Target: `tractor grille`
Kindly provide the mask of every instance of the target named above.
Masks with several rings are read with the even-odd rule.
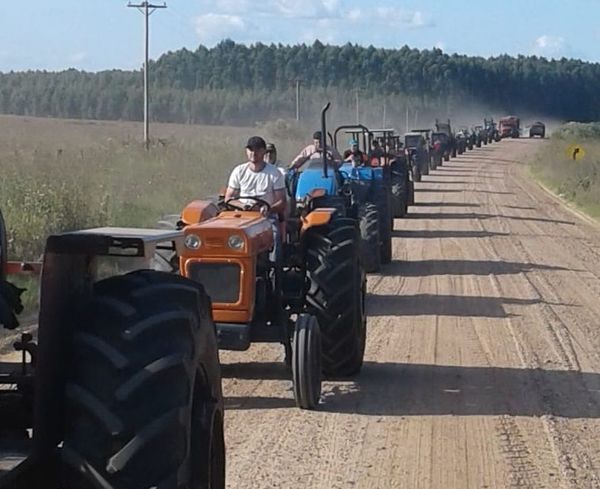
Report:
[[[240,294],[240,278],[241,272],[240,265],[236,264],[222,263],[206,263],[196,262],[190,264],[188,268],[189,278],[202,284],[213,303],[238,303]]]

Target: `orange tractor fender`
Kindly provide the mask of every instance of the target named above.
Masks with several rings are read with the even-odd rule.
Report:
[[[213,202],[204,200],[195,200],[188,204],[184,209],[181,216],[181,221],[186,225],[196,224],[217,216],[219,210]]]
[[[334,208],[319,208],[314,210],[305,216],[301,216],[302,224],[301,232],[304,233],[309,229],[313,227],[322,226],[327,224],[331,221],[333,216],[338,210]]]

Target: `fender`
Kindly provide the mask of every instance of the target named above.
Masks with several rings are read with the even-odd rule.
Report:
[[[337,211],[335,208],[319,208],[314,210],[305,216],[301,217],[302,224],[301,233],[303,233],[312,227],[316,227],[325,225],[329,223],[332,219],[334,215]]]
[[[217,216],[219,211],[216,205],[210,201],[196,200],[187,205],[182,212],[181,221],[186,225],[196,224]]]

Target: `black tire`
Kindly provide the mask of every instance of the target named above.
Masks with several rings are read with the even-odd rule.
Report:
[[[300,314],[295,324],[292,345],[292,372],[294,397],[298,408],[305,409],[313,409],[318,405],[321,392],[322,364],[321,341],[319,326],[316,317],[306,314]]]
[[[408,187],[409,183],[407,175],[405,175],[392,171],[391,180],[391,199],[392,215],[397,218],[401,218],[405,216],[408,203]]]
[[[380,246],[380,217],[377,205],[367,202],[359,205],[357,214],[361,239],[361,254],[364,270],[368,273],[376,272],[380,270],[381,262],[379,250]]]
[[[8,244],[7,233],[4,219],[2,214],[0,210],[0,281],[6,280],[6,268],[7,262]]]
[[[374,189],[375,193],[375,202],[377,206],[379,218],[379,236],[380,240],[379,251],[381,264],[389,264],[392,260],[392,232],[394,225],[394,219],[391,208],[391,194],[390,190],[383,181],[377,181]]]
[[[413,181],[417,182],[421,182],[422,177],[421,174],[418,164],[414,163],[412,165],[412,169]]]
[[[210,302],[201,285],[179,276],[157,271],[138,271],[122,276],[112,277],[97,283],[89,301],[80,308],[73,321],[73,346],[66,388],[66,419],[63,451],[63,488],[90,489],[94,488],[139,489],[151,487],[201,489],[225,488],[225,451],[223,433],[223,403],[218,352]]]
[[[309,229],[305,234],[307,276],[309,283],[309,289],[306,296],[306,312],[316,317],[320,327],[322,350],[322,365],[324,375],[331,377],[343,377],[357,374],[362,367],[366,335],[366,321],[364,305],[365,295],[365,277],[359,257],[359,246],[360,235],[355,221],[347,218],[335,218],[327,225]]]

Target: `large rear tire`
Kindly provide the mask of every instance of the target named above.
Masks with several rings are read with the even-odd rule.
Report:
[[[379,250],[380,260],[381,264],[389,264],[392,260],[392,232],[394,225],[394,220],[391,209],[391,191],[383,181],[377,181],[374,189],[375,193],[375,202],[377,206],[379,221],[379,240],[380,238]]]
[[[292,370],[294,398],[298,407],[302,409],[314,409],[318,404],[321,393],[322,361],[320,329],[316,317],[306,314],[300,314],[295,325],[292,346]]]
[[[408,200],[409,188],[408,190],[409,180],[408,175],[392,170],[391,177],[391,204],[393,217],[400,218],[405,217],[408,204]]]
[[[357,374],[362,367],[366,336],[366,321],[364,305],[365,295],[365,276],[359,256],[359,246],[360,235],[355,221],[347,218],[335,218],[327,225],[309,229],[305,235],[307,272],[309,287],[306,298],[306,311],[317,318],[321,334],[323,374],[329,377],[343,377]]]
[[[413,181],[416,182],[421,182],[422,176],[421,177],[421,172],[418,164],[414,162],[412,164],[412,169]]]
[[[0,210],[0,281],[6,280],[6,267],[7,263],[8,243],[7,233],[4,219],[2,214]]]
[[[368,273],[376,272],[380,270],[381,262],[379,250],[380,246],[380,219],[384,216],[380,216],[378,208],[374,203],[367,202],[359,205],[358,210],[358,219],[361,238],[361,253],[364,270]]]
[[[221,489],[225,487],[225,452],[223,432],[223,403],[218,352],[210,302],[201,285],[176,275],[153,271],[139,271],[97,282],[89,302],[81,306],[73,322],[73,346],[66,389],[66,419],[64,444],[62,454],[64,465],[62,487],[73,489],[103,488],[120,489],[164,488]]]

